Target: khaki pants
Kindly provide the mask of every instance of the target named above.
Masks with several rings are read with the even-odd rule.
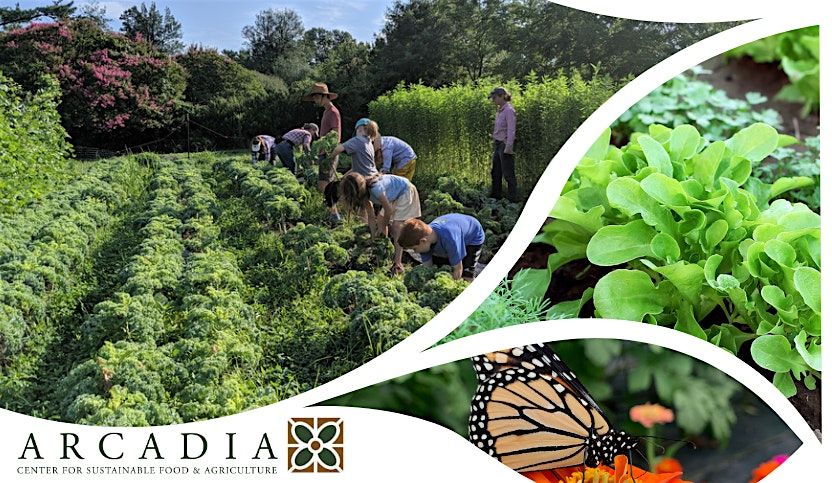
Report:
[[[416,164],[416,159],[414,158],[408,162],[403,166],[397,169],[392,169],[392,174],[404,177],[411,181],[415,174]]]

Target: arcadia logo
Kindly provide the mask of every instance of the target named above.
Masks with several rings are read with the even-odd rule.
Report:
[[[293,418],[288,421],[288,468],[290,472],[307,473],[338,473],[343,471],[343,421],[339,418]]]

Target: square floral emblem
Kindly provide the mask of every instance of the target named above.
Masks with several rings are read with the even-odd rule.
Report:
[[[341,472],[343,468],[343,421],[339,418],[293,418],[288,421],[288,468],[290,472],[333,473]]]

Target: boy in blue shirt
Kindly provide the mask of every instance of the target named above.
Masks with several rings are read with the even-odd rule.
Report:
[[[479,221],[472,216],[455,213],[439,216],[429,224],[417,219],[408,220],[403,224],[398,237],[398,243],[404,249],[409,249],[421,254],[422,263],[437,265],[447,264],[453,268],[453,278],[458,279],[462,277],[473,278],[474,270],[479,258],[482,246],[485,240],[485,233]]]

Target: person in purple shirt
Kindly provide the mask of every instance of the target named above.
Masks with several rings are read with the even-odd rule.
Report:
[[[494,144],[491,175],[492,179],[491,198],[502,198],[502,182],[505,178],[508,188],[508,194],[507,198],[511,201],[517,201],[517,185],[515,171],[514,149],[516,125],[516,113],[514,108],[511,104],[511,95],[504,87],[495,87],[488,96],[497,107],[497,111],[494,129],[492,136]]]
[[[251,140],[252,163],[256,163],[257,159],[269,161],[268,162],[272,164],[277,154],[275,148],[275,138],[267,135],[258,135]]]
[[[318,126],[313,123],[307,123],[301,128],[291,130],[282,136],[282,140],[273,147],[276,152],[284,167],[285,167],[294,173],[296,169],[296,162],[293,148],[298,147],[307,152],[311,151],[311,143],[313,138],[317,136],[318,132]]]
[[[485,233],[479,221],[472,216],[456,213],[452,213],[438,217],[428,224],[418,219],[412,219],[405,222],[401,228],[398,237],[398,243],[404,250],[412,250],[421,254],[422,263],[437,265],[450,265],[453,270],[453,278],[458,279],[462,277],[473,278],[475,268],[480,256],[482,246],[485,240]]]
[[[416,154],[412,147],[404,141],[394,136],[377,136],[374,140],[376,163],[381,159],[381,172],[387,174],[392,174],[404,177],[412,181],[415,174],[416,164]]]

